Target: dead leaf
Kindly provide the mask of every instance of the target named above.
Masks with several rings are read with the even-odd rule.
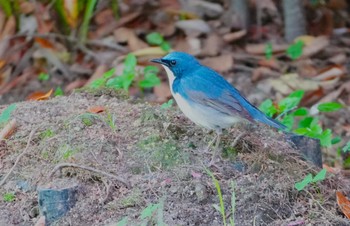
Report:
[[[0,132],[0,140],[7,139],[14,133],[17,127],[17,124],[16,119],[13,119],[7,123],[2,129]]]
[[[128,46],[131,51],[135,51],[141,49],[149,47],[148,44],[144,42],[136,35],[134,30],[126,28],[120,28],[116,30],[115,29],[114,35],[115,39],[119,42],[127,42],[128,44]]]
[[[222,45],[222,38],[216,34],[214,33],[212,34],[209,35],[209,36],[204,42],[203,48],[201,52],[201,55],[208,56],[217,56],[219,53],[221,49]]]
[[[95,114],[100,113],[107,111],[105,110],[107,109],[103,106],[95,106],[88,108],[88,109],[87,111],[91,113],[97,113]]]
[[[245,49],[246,49],[247,52],[251,54],[256,54],[260,55],[261,54],[265,54],[266,44],[248,44]],[[273,53],[284,52],[289,46],[290,45],[284,44],[272,44],[272,51]]]
[[[34,38],[36,39],[34,39],[36,43],[38,43],[41,47],[50,49],[54,49],[55,48],[53,44],[48,40],[44,38],[36,37]]]
[[[265,67],[257,67],[259,68],[255,68],[252,73],[252,78],[250,79],[254,82],[255,82],[262,79],[262,78],[271,77],[278,77],[282,74],[281,73],[274,71],[269,68]]]
[[[303,58],[307,58],[312,56],[318,53],[328,46],[330,42],[328,37],[324,36],[321,36],[317,37],[308,45],[303,48],[303,52],[301,57]]]
[[[41,100],[45,100],[49,99],[49,98],[53,92],[53,89],[52,89],[46,93],[40,91],[34,92],[27,97],[26,99],[29,100],[34,100],[38,101]]]
[[[337,201],[339,207],[344,214],[349,220],[350,218],[350,201],[345,197],[341,191],[337,191],[336,193]]]
[[[271,86],[276,90],[283,94],[287,95],[291,93],[292,91],[300,89],[307,91],[316,90],[320,89],[319,88],[319,82],[308,79],[305,79],[294,73],[290,73],[292,74],[286,74],[277,79],[271,79],[270,82]]]
[[[328,59],[328,61],[334,64],[339,64],[337,65],[345,64],[345,63],[347,59],[347,57],[345,53],[340,53],[336,55],[331,57],[331,58]]]
[[[0,36],[0,40],[2,40],[6,37],[8,37],[14,35],[16,30],[16,21],[14,16],[10,16],[7,20],[3,29]]]
[[[180,20],[176,22],[175,21],[175,26],[180,29],[182,30],[187,34],[185,35],[195,37],[198,36],[200,34],[205,34],[210,32],[211,30],[209,26],[205,21],[198,19],[195,19],[191,20]]]
[[[106,9],[101,11],[94,16],[94,20],[96,24],[96,25],[100,26],[110,22],[111,21],[115,20],[115,17],[113,13],[112,9]]]
[[[188,38],[178,40],[175,47],[173,48],[177,51],[179,51],[186,52],[192,55],[196,55],[200,54],[202,48],[200,39],[193,37],[186,37]]]
[[[280,62],[273,58],[271,59],[262,59],[258,61],[258,64],[261,66],[266,67],[277,70],[280,70],[281,68]]]
[[[132,52],[136,57],[147,56],[163,56],[168,53],[166,52],[162,49],[159,47],[148,47],[146,48],[137,50],[133,52]]]
[[[34,12],[35,8],[35,6],[33,2],[26,1],[22,1],[21,3],[20,1],[20,5],[19,3],[21,13],[26,14],[30,14]]]
[[[223,36],[223,40],[226,42],[230,43],[240,39],[244,37],[247,33],[247,31],[245,30],[241,30],[236,32],[226,34]]]
[[[341,172],[341,169],[333,167],[328,166],[327,164],[323,164],[323,168],[327,170],[326,171],[330,173],[337,174]]]
[[[86,84],[88,80],[86,79],[85,79],[79,78],[81,79],[76,79],[72,82],[67,85],[64,90],[65,92],[69,92],[77,88],[81,88],[82,87]]]
[[[228,71],[229,70],[233,68],[233,62],[234,64],[233,57],[231,54],[224,54],[226,55],[222,55],[215,57],[209,57],[202,60],[201,59],[201,63],[207,66],[212,68],[217,71],[222,72]]]

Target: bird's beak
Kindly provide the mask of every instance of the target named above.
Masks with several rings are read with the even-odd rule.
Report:
[[[163,65],[169,66],[168,65],[168,64],[167,60],[165,60],[161,58],[158,58],[150,60],[151,62],[156,63]]]

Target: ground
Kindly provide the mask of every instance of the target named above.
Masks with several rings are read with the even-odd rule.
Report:
[[[221,145],[222,151],[221,159],[213,165],[209,166],[214,150],[207,150],[207,146],[215,135],[192,124],[175,106],[166,109],[126,97],[125,95],[106,90],[77,92],[67,97],[59,97],[46,101],[32,101],[18,103],[15,111],[11,117],[16,120],[17,130],[8,140],[2,141],[0,148],[0,180],[8,173],[19,155],[26,151],[0,190],[2,197],[0,204],[0,225],[34,225],[40,217],[37,190],[41,188],[59,188],[76,185],[78,193],[76,205],[64,216],[51,225],[115,225],[126,216],[128,221],[127,225],[160,225],[163,221],[167,225],[224,225],[217,188],[221,189],[225,219],[228,224],[233,218],[236,225],[350,225],[349,221],[339,211],[335,198],[335,190],[349,191],[349,184],[342,176],[329,174],[325,180],[309,186],[299,193],[294,187],[295,182],[302,180],[308,173],[316,174],[320,169],[302,160],[288,142],[284,141],[284,134],[259,125],[239,125],[225,132]],[[102,106],[106,109],[99,114],[89,113],[88,108]],[[53,172],[55,166],[65,163],[74,165]],[[14,200],[4,200],[4,194],[14,194]],[[100,171],[90,171],[76,166],[89,167]]]

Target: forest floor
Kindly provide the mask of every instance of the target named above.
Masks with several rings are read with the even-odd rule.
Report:
[[[0,225],[34,225],[40,217],[37,189],[76,187],[77,193],[75,206],[66,215],[51,225],[114,225],[126,216],[129,225],[164,222],[168,225],[224,225],[222,215],[215,207],[220,208],[220,203],[215,181],[208,172],[213,174],[221,190],[225,220],[234,219],[235,225],[350,225],[339,210],[335,197],[335,190],[349,191],[349,183],[340,175],[327,174],[326,180],[310,185],[298,193],[293,185],[309,173],[316,174],[320,169],[300,159],[297,153],[285,139],[283,134],[261,126],[238,125],[224,133],[221,145],[221,159],[213,165],[209,166],[214,150],[207,150],[207,146],[216,135],[195,126],[175,107],[163,108],[127,98],[122,95],[107,90],[99,91],[77,93],[64,97],[57,97],[47,101],[35,102],[20,102],[11,117],[17,121],[17,132],[9,139],[1,142],[0,157],[0,174],[4,175],[10,172],[16,158],[23,154],[4,185],[0,189],[1,194],[13,193],[15,197],[12,201],[0,201]],[[103,109],[101,113],[90,113],[91,109],[99,106]],[[92,171],[81,168],[87,166],[96,170]],[[63,166],[60,170],[52,171],[58,166]]]

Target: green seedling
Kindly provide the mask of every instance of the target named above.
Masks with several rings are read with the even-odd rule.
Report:
[[[311,173],[304,177],[304,179],[302,181],[295,183],[295,188],[299,191],[303,190],[305,187],[311,183],[316,183],[320,181],[323,181],[326,177],[326,169],[322,169],[314,178]]]
[[[56,97],[57,96],[63,96],[64,94],[63,89],[62,91],[61,87],[60,87],[56,88],[56,89],[53,95]]]
[[[43,72],[38,75],[38,80],[44,82],[42,81],[46,81],[49,80],[50,76],[49,74],[45,73],[44,74]]]
[[[332,131],[329,129],[323,129],[320,125],[318,117],[309,115],[309,110],[303,107],[299,108],[298,107],[299,104],[304,95],[304,90],[297,90],[285,98],[281,100],[278,104],[273,104],[272,100],[268,99],[263,102],[260,106],[259,109],[272,118],[275,115],[280,115],[276,118],[281,118],[280,121],[285,125],[286,125],[289,131],[293,131],[294,133],[318,139],[320,140],[322,146],[329,147],[341,141],[340,137],[333,137]],[[327,112],[336,111],[344,107],[340,104],[335,102],[331,102],[327,103],[323,103],[318,106],[318,110],[321,112]],[[297,119],[298,117],[298,123],[296,123]]]
[[[302,56],[304,44],[304,42],[300,40],[298,40],[298,41],[292,44],[287,48],[286,52],[289,57],[293,60],[295,60]]]
[[[17,107],[16,104],[12,104],[10,105],[5,109],[3,111],[0,115],[0,125],[1,125],[8,122],[10,118],[12,113],[16,108]]]
[[[165,51],[168,52],[171,48],[170,44],[166,41],[165,41],[163,36],[158,32],[153,32],[151,33],[150,33],[146,36],[146,40],[150,45],[154,45],[159,46]]]
[[[174,99],[170,99],[170,100],[166,102],[161,105],[161,109],[168,109],[172,107],[174,101],[172,100]]]
[[[267,43],[265,47],[265,56],[267,60],[270,60],[271,59],[273,54],[273,50],[272,43]]]
[[[112,130],[112,131],[116,131],[117,128],[116,123],[115,115],[111,113],[108,110],[107,112],[107,116],[105,120],[105,121],[107,124]]]
[[[343,152],[349,152],[350,150],[350,141],[348,141],[344,147],[342,149]]]
[[[8,202],[13,202],[14,201],[16,197],[14,193],[5,193],[3,196],[3,201]]]
[[[160,85],[161,81],[160,80],[157,76],[157,74],[159,71],[159,69],[157,67],[153,66],[146,66],[143,71],[144,79],[138,82],[140,83],[138,84],[140,88],[151,88],[155,86]]]
[[[46,130],[42,132],[39,134],[39,138],[43,140],[49,138],[53,137],[55,134],[51,129],[46,129]]]

